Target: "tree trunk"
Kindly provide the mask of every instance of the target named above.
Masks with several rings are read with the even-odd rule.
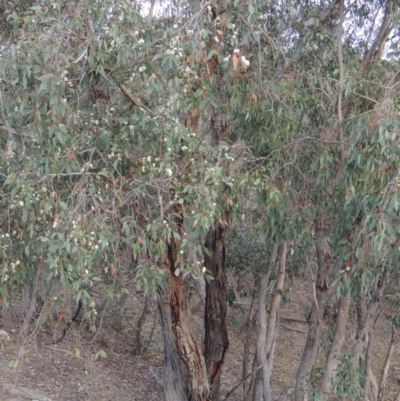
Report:
[[[257,354],[256,352],[253,359],[252,368],[252,373],[250,377],[250,382],[247,389],[243,399],[243,401],[250,401],[252,400],[255,383],[256,374],[254,374],[257,368]]]
[[[177,348],[174,334],[172,330],[172,322],[170,302],[171,298],[171,292],[167,283],[164,287],[159,289],[157,298],[161,321],[164,343],[164,385],[165,401],[188,401],[187,374],[184,366],[180,359]]]
[[[23,309],[24,316],[24,320],[20,332],[21,335],[26,336],[29,332],[31,320],[35,310],[37,301],[38,278],[39,272],[37,271],[33,280],[33,283],[27,284],[24,288],[24,295],[23,304],[24,310]]]
[[[309,326],[306,343],[296,377],[295,392],[295,401],[301,401],[306,400],[306,392],[308,388],[307,383],[318,353],[318,347],[321,335],[322,328],[320,324],[323,311],[323,304],[329,293],[327,281],[332,268],[330,247],[327,239],[324,234],[325,228],[325,220],[323,214],[319,211],[315,224],[317,237],[316,244],[316,251],[318,267],[317,278],[315,283],[312,277],[313,285],[314,299],[309,318]]]
[[[190,329],[189,314],[184,280],[182,270],[182,256],[180,253],[180,240],[176,240],[173,235],[167,244],[167,248],[162,263],[166,275],[167,281],[166,285],[169,298],[169,312],[166,310],[166,315],[170,314],[171,321],[165,320],[165,322],[171,324],[167,330],[172,326],[173,339],[178,354],[186,369],[188,382],[188,399],[191,401],[208,401],[210,390],[206,370],[205,362],[199,346],[194,339]],[[182,206],[178,204],[174,204],[169,215],[181,238],[183,237],[183,213]],[[166,347],[172,348],[165,353],[174,351],[170,344],[166,342]],[[181,373],[180,380],[184,379]],[[177,377],[175,372],[173,378]],[[164,387],[167,388],[167,382]]]
[[[149,312],[149,308],[148,306],[149,302],[149,298],[146,294],[145,296],[144,303],[142,312],[139,318],[136,323],[134,330],[135,341],[135,345],[133,351],[132,351],[134,355],[140,355],[142,352],[142,328],[145,322],[146,318],[146,316]]]
[[[265,302],[265,296],[266,292],[260,288],[259,301],[259,318],[260,328],[258,329],[257,352],[257,361],[259,366],[262,365],[260,370],[261,374],[257,375],[253,395],[253,401],[272,401],[271,392],[270,381],[276,337],[278,320],[278,315],[285,276],[287,244],[285,241],[281,246],[279,264],[278,275],[269,310],[268,326],[266,323]],[[261,293],[264,293],[264,298],[261,298]],[[271,252],[271,259],[272,261],[273,252]]]
[[[255,302],[255,294],[253,296],[250,308],[249,315],[247,322],[242,326],[246,331],[244,342],[243,353],[242,370],[243,390],[243,394],[245,398],[251,385],[255,381],[253,380],[250,381],[249,385],[247,385],[247,381],[245,379],[248,374],[248,366],[251,362],[250,357],[251,335],[252,331],[253,321],[255,317],[255,309],[256,311]]]
[[[178,353],[188,372],[190,401],[204,401],[208,400],[209,392],[209,385],[206,372],[206,367],[204,359],[199,346],[194,339],[190,329],[190,323],[188,317],[188,308],[184,281],[181,272],[177,277],[174,273],[177,267],[174,262],[175,260],[173,247],[169,246],[168,252],[170,264],[169,284],[171,293],[170,303],[172,318],[172,328],[175,338]]]
[[[339,310],[333,341],[329,352],[327,358],[325,366],[324,373],[321,384],[320,390],[322,397],[326,396],[330,391],[331,389],[331,381],[335,374],[337,367],[337,357],[340,353],[342,349],[345,338],[346,329],[349,313],[350,300],[346,297],[341,298]]]
[[[397,332],[396,328],[392,325],[392,330],[390,343],[388,349],[386,356],[379,383],[379,385],[377,401],[383,401],[384,394],[387,377],[390,366],[391,360],[394,350],[397,338]]]
[[[375,377],[372,372],[370,365],[370,356],[372,351],[373,337],[375,325],[377,321],[377,313],[380,299],[386,287],[387,273],[385,271],[381,277],[377,276],[375,280],[375,291],[367,302],[365,295],[362,296],[357,303],[357,315],[358,325],[357,329],[356,342],[353,348],[352,355],[355,364],[360,363],[360,368],[364,368],[365,376],[363,385],[364,391],[364,396],[366,400],[370,398],[376,400],[378,391]]]
[[[367,348],[365,354],[365,361],[364,365],[365,375],[363,386],[364,394],[364,401],[377,401],[378,387],[376,379],[372,371],[371,362],[374,338],[374,325],[370,330],[368,340]]]
[[[210,388],[210,400],[215,400],[219,399],[219,390],[221,370],[225,354],[229,346],[229,341],[226,320],[227,313],[226,292],[227,287],[225,269],[225,259],[226,249],[225,240],[228,224],[229,212],[225,211],[222,215],[220,221],[215,228],[210,230],[207,235],[205,241],[205,247],[210,254],[204,253],[205,263],[205,267],[209,270],[213,277],[211,281],[206,283],[206,293],[204,323],[205,323],[204,354]]]
[[[274,244],[272,248],[268,265],[261,279],[258,300],[258,310],[257,333],[257,348],[256,352],[257,356],[257,365],[262,367],[257,373],[256,375],[253,393],[253,399],[254,401],[263,399],[263,388],[268,387],[268,367],[266,363],[267,356],[266,353],[267,318],[265,300],[269,285],[269,278],[274,267],[277,256],[278,249],[278,245]]]

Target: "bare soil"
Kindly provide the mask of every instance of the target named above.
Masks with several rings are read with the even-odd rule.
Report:
[[[127,324],[122,330],[117,331],[113,325],[116,309],[116,305],[109,305],[103,317],[102,325],[94,341],[92,334],[79,327],[71,327],[64,340],[58,344],[52,344],[51,335],[43,330],[33,333],[22,342],[15,333],[8,330],[11,339],[0,344],[0,401],[23,401],[27,400],[56,401],[160,401],[164,399],[162,390],[149,372],[150,366],[162,379],[163,343],[161,330],[156,313],[155,302],[152,301],[151,310],[147,316],[142,332],[143,343],[147,348],[144,353],[138,356],[133,354],[132,340],[134,327],[142,311],[143,299],[139,293],[133,293],[126,304]],[[288,301],[284,303],[281,312],[280,328],[272,377],[272,384],[274,400],[292,400],[296,373],[300,360],[306,336],[307,328],[305,317],[312,299],[312,292],[308,282],[299,279],[290,284],[291,289],[287,294]],[[241,381],[243,346],[245,335],[244,324],[248,316],[250,304],[250,299],[238,299],[230,309],[228,318],[230,345],[223,371],[221,385],[221,399]],[[373,370],[378,380],[390,338],[390,326],[383,316],[376,331],[374,353]],[[392,400],[399,389],[397,379],[400,372],[400,349],[396,348],[392,361],[387,389],[387,400]],[[200,301],[196,294],[190,299],[193,306],[193,331],[200,342],[202,334],[202,308],[196,308]],[[229,400],[238,401],[243,400],[243,391],[241,385]],[[251,339],[254,351],[256,328],[251,329]],[[154,327],[153,336],[149,338]]]

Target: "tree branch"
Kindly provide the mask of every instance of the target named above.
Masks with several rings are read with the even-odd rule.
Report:
[[[344,153],[343,132],[341,128],[341,124],[343,120],[342,107],[342,98],[344,74],[343,57],[342,45],[343,35],[344,11],[344,0],[340,0],[340,18],[338,34],[338,52],[339,74],[338,97],[337,107],[338,117],[338,140],[340,143],[340,153],[341,163],[343,166],[344,160]]]
[[[319,24],[323,24],[331,18],[333,14],[335,14],[337,10],[340,0],[334,0],[330,5],[323,10],[319,18]]]
[[[154,113],[147,107],[141,103],[141,99],[135,96],[127,89],[125,85],[121,84],[118,84],[118,86],[122,92],[134,105],[147,111],[150,115],[154,116]]]
[[[383,50],[384,45],[389,35],[392,28],[392,16],[393,12],[392,5],[392,1],[387,1],[385,12],[381,26],[377,35],[373,43],[368,51],[364,55],[363,61],[361,67],[361,72],[365,71],[368,67],[371,61],[379,58]]]

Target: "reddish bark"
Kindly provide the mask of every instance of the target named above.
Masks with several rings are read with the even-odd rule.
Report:
[[[180,358],[187,370],[189,390],[189,399],[193,401],[207,401],[210,390],[207,377],[205,363],[199,347],[193,337],[190,326],[186,293],[182,273],[176,274],[177,269],[181,267],[181,259],[179,245],[179,241],[172,237],[170,241],[167,245],[167,251],[164,266],[168,273],[168,282],[170,294],[170,303],[172,330],[174,334],[176,348]],[[180,234],[182,234],[183,216],[180,205],[174,205],[173,215],[175,224]]]

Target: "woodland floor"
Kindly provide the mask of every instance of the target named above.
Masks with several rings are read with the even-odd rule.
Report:
[[[148,315],[142,332],[144,343],[148,339],[154,324],[154,334],[145,353],[139,356],[133,355],[130,343],[131,333],[128,328],[123,332],[112,329],[112,317],[117,311],[110,306],[104,315],[103,324],[95,340],[81,329],[70,329],[61,343],[52,346],[50,335],[43,332],[34,333],[23,342],[17,340],[16,335],[9,331],[11,340],[2,343],[0,350],[0,401],[23,401],[27,400],[56,401],[160,401],[164,399],[162,391],[148,371],[151,365],[158,376],[162,377],[163,345],[161,329],[158,323],[155,305]],[[293,400],[294,382],[306,336],[305,314],[312,300],[308,282],[296,278],[281,311],[281,320],[272,378],[272,384],[274,401]],[[228,310],[230,346],[223,369],[221,388],[221,398],[241,380],[243,344],[245,332],[243,325],[248,315],[250,303],[250,299],[237,299],[236,303]],[[374,353],[373,370],[378,379],[385,356],[390,336],[390,328],[383,317],[377,329]],[[398,346],[393,356],[387,389],[387,401],[392,400],[399,387],[397,378],[400,374],[400,350]],[[133,326],[142,311],[143,299],[139,294],[132,294],[126,304],[126,313]],[[201,309],[193,313],[193,333],[201,333],[202,313]],[[229,400],[238,401],[243,400],[243,390],[241,385]],[[103,350],[107,356],[94,359],[99,350]],[[197,305],[200,299],[194,294],[190,304]],[[252,343],[255,344],[255,328],[253,328]],[[17,368],[11,367],[18,361]]]

